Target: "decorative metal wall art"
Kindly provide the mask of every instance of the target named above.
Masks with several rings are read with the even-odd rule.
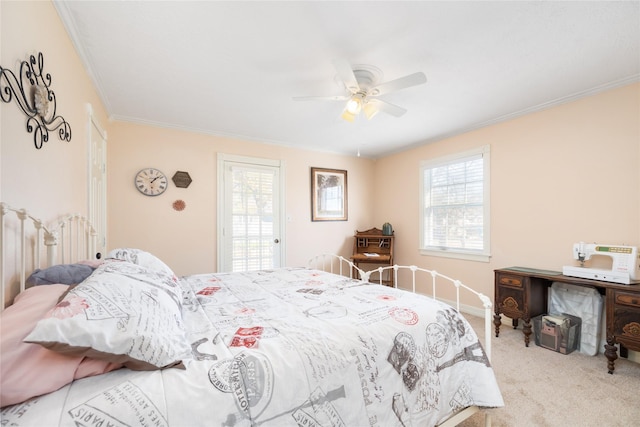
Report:
[[[49,141],[49,132],[57,130],[60,140],[71,141],[71,128],[68,122],[61,116],[56,115],[56,95],[50,88],[52,78],[49,73],[43,75],[43,54],[39,52],[37,58],[31,54],[29,61],[21,61],[18,77],[9,69],[0,66],[0,99],[6,103],[14,99],[27,118],[26,130],[30,133],[34,133],[34,143],[36,148],[40,149],[44,143]]]
[[[174,201],[172,205],[174,210],[178,211],[179,212],[184,210],[186,206],[186,204],[183,200],[179,199],[175,201]]]

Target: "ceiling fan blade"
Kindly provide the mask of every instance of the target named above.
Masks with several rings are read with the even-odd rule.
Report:
[[[334,96],[309,96],[293,97],[292,99],[295,101],[319,100],[341,101],[348,100],[350,97],[346,95],[338,95]]]
[[[368,107],[372,109],[372,110],[381,111],[396,117],[400,117],[405,114],[407,110],[403,108],[393,104],[387,102],[380,99],[371,99],[367,101],[367,105],[372,105],[372,107]],[[376,114],[374,112],[371,117]],[[370,118],[368,114],[366,115]]]
[[[426,83],[427,79],[424,73],[419,72],[400,78],[382,83],[369,91],[369,95],[374,96],[381,95],[387,93],[422,84]]]
[[[358,82],[351,66],[347,61],[341,60],[336,60],[333,62],[340,80],[341,79],[345,86],[352,94],[357,92],[360,90]]]

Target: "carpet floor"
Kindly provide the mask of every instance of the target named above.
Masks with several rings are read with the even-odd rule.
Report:
[[[511,320],[504,317],[498,339],[492,334],[492,363],[505,403],[504,408],[484,409],[461,423],[460,427],[484,427],[484,413],[490,414],[493,427],[567,427],[571,426],[590,427],[617,427],[640,426],[640,364],[620,358],[616,360],[614,374],[608,374],[606,357],[602,354],[591,356],[575,351],[567,355],[555,352],[536,345],[532,334],[530,346],[525,348],[522,327],[515,329],[510,325]],[[465,315],[483,342],[484,336],[484,320],[478,317]]]

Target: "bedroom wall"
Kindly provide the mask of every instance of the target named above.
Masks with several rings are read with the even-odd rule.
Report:
[[[560,271],[563,265],[573,265],[571,254],[572,244],[579,241],[640,246],[640,84],[636,83],[608,91],[383,158],[376,165],[375,184],[380,196],[389,201],[376,210],[374,222],[390,221],[394,226],[396,238],[396,258],[398,263],[420,265],[460,279],[489,296],[493,296],[493,269],[511,266],[523,266]],[[487,144],[491,145],[491,260],[487,263],[423,256],[418,253],[419,237],[419,161],[463,151]]]
[[[108,191],[109,209],[108,213],[109,247],[131,246],[146,249],[156,254],[181,275],[215,271],[217,258],[216,212],[217,188],[217,155],[221,153],[285,161],[285,215],[291,219],[284,224],[285,232],[282,240],[286,246],[286,258],[284,264],[290,266],[306,266],[308,259],[319,253],[337,253],[348,257],[351,253],[354,230],[372,228],[373,183],[375,162],[368,159],[295,149],[286,147],[116,121],[111,125],[108,146]],[[347,170],[348,194],[348,221],[311,222],[310,167],[318,167]],[[156,167],[171,177],[177,171],[188,171],[193,181],[189,188],[176,188],[171,182],[165,193],[157,197],[147,197],[140,194],[133,185],[134,175],[144,167]],[[172,203],[179,199],[186,201],[186,208],[180,212],[173,210]]]
[[[46,220],[53,220],[59,215],[70,212],[87,213],[87,138],[88,120],[87,103],[91,104],[95,115],[108,130],[106,112],[51,2],[47,1],[28,2],[2,1],[0,5],[1,14],[0,65],[10,70],[15,74],[19,73],[20,62],[42,51],[44,59],[44,72],[52,75],[51,89],[56,93],[57,112],[71,125],[72,137],[70,142],[60,140],[56,132],[51,132],[47,143],[39,150],[34,147],[33,134],[26,131],[26,117],[15,102],[8,103],[0,102],[1,125],[0,134],[0,200],[16,207],[23,207]]]
[[[87,165],[88,151],[87,145],[89,116],[86,104],[91,104],[94,115],[108,131],[108,122],[106,112],[51,2],[47,1],[0,1],[0,65],[10,70],[15,74],[19,73],[20,62],[42,51],[44,62],[44,72],[52,75],[51,88],[56,93],[57,111],[70,125],[72,133],[71,141],[61,141],[55,131],[49,134],[49,141],[39,150],[35,149],[33,134],[26,131],[26,117],[13,99],[10,103],[0,102],[0,200],[15,208],[26,208],[28,212],[42,219],[45,225],[51,224],[61,216],[73,212],[87,215],[88,209]],[[6,295],[9,300],[17,293],[17,224],[14,233],[7,232],[6,263],[4,272],[5,280],[13,285]],[[6,222],[11,226],[16,223],[11,215]]]

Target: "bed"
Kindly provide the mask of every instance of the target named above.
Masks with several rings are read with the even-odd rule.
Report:
[[[309,266],[237,273],[214,273],[177,277],[168,265],[149,252],[134,248],[116,248],[100,260],[91,260],[93,230],[84,220],[68,240],[76,251],[61,262],[60,254],[71,252],[59,244],[49,239],[46,268],[24,258],[38,258],[40,230],[49,234],[51,230],[22,210],[16,210],[2,204],[2,266],[3,297],[17,280],[19,293],[2,313],[2,425],[29,426],[302,426],[413,426],[454,425],[480,408],[500,407],[504,405],[490,362],[490,346],[481,344],[472,328],[456,308],[432,297],[367,281],[369,275],[341,257],[326,255],[312,261]],[[414,267],[393,266],[393,273],[399,278],[406,269],[416,287],[415,276],[426,272],[434,288],[438,274]],[[10,275],[4,258],[15,254],[10,263],[22,271]],[[479,295],[487,313],[489,325],[491,314],[489,299]],[[36,224],[36,238],[24,231],[28,223]],[[458,290],[470,290],[459,282],[449,279]],[[4,221],[13,212],[19,220]],[[15,241],[6,236],[20,235]]]

